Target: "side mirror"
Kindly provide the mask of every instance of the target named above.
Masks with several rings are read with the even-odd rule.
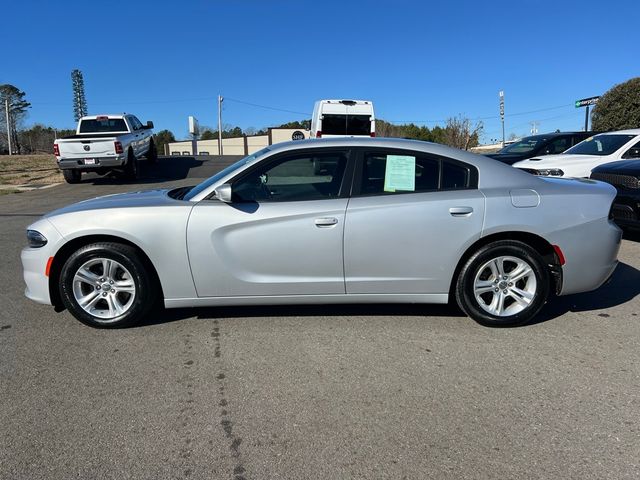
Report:
[[[217,187],[214,191],[216,198],[221,201],[227,203],[231,203],[232,199],[232,188],[231,184],[224,184]]]
[[[153,129],[154,127],[154,125],[152,121],[147,121],[146,128],[149,129]]]

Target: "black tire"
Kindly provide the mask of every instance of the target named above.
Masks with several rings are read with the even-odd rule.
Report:
[[[519,241],[503,240],[491,243],[481,248],[468,259],[460,271],[456,282],[455,295],[459,307],[470,317],[482,325],[493,327],[512,327],[529,323],[540,311],[548,299],[550,288],[550,273],[540,254],[528,245]],[[493,270],[498,271],[497,264],[489,265],[493,259],[504,259],[501,263],[503,275],[498,275],[498,283]],[[523,265],[530,267],[531,271],[523,278],[518,279],[519,272],[527,271]],[[476,295],[476,286],[478,290],[479,301]],[[481,294],[481,290],[489,290]],[[504,310],[500,314],[496,315],[500,310]]]
[[[60,274],[59,287],[60,297],[64,305],[74,317],[87,325],[98,328],[112,328],[130,326],[140,322],[156,304],[158,290],[155,278],[140,259],[140,254],[132,246],[109,242],[100,242],[81,247],[66,260]],[[76,273],[82,268],[97,277],[94,284],[86,280],[79,282],[75,281]],[[113,275],[109,272],[105,273],[103,263],[105,259],[119,266],[113,267]],[[80,305],[77,296],[91,299],[87,310]],[[124,289],[131,284],[135,287],[134,294],[115,290],[120,287]],[[115,301],[124,308],[122,314],[113,306]],[[115,283],[108,280],[114,277]]]
[[[80,182],[81,180],[81,171],[73,169],[64,169],[66,170],[62,170],[63,176],[66,182],[70,184],[76,184]]]
[[[128,152],[127,160],[124,171],[126,179],[131,180],[136,180],[138,177],[138,161],[131,148]]]
[[[153,140],[150,141],[149,149],[146,155],[146,157],[149,162],[150,163],[155,164],[158,162],[158,158],[157,149]]]

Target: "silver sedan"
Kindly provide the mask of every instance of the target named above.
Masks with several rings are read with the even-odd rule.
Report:
[[[394,303],[445,303],[454,299],[463,311],[483,325],[508,326],[530,322],[551,297],[593,290],[605,282],[615,268],[622,234],[608,216],[616,190],[609,185],[591,180],[536,177],[492,159],[426,142],[382,138],[314,140],[274,145],[241,160],[194,187],[111,195],[81,202],[53,212],[28,227],[28,246],[22,251],[26,295],[35,301],[67,309],[79,320],[94,327],[113,327],[134,324],[159,303],[167,308],[194,306],[277,304]]]

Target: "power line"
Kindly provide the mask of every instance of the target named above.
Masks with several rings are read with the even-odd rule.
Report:
[[[273,107],[257,104],[240,100],[234,99],[229,97],[225,97],[225,99],[237,103],[256,107],[271,110],[297,114],[301,115],[310,116],[310,112],[301,112],[284,109]]]
[[[507,114],[506,113],[505,117],[512,117],[547,111],[555,110],[575,106],[572,104],[566,104],[564,105],[556,106],[533,110]],[[448,119],[438,119],[436,120],[386,120],[390,123],[445,123]],[[482,116],[469,119],[473,121],[496,119],[499,119],[501,115],[493,115],[489,116]]]

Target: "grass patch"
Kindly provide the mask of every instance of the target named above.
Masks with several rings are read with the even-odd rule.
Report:
[[[49,184],[63,182],[64,180],[61,172],[58,168],[54,155],[26,155],[0,156],[0,184],[9,185],[19,185],[32,183],[36,182],[40,184]]]

